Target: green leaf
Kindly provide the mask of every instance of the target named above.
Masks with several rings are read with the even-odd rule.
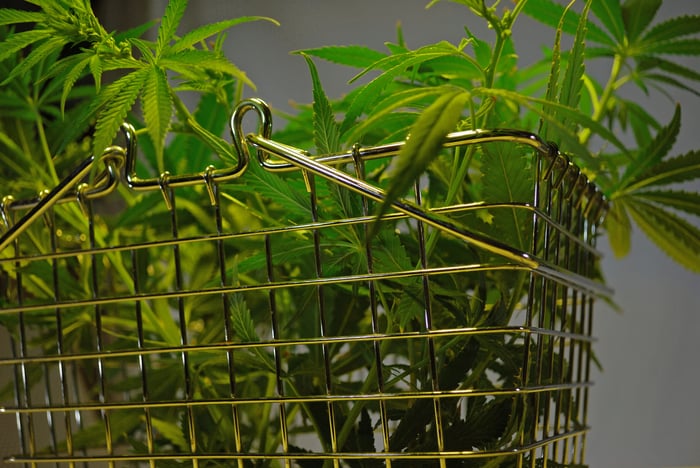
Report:
[[[655,55],[653,58],[645,59],[640,59],[638,68],[645,72],[652,69],[659,69],[668,73],[678,76],[678,77],[700,82],[700,73],[693,69],[684,66],[678,63],[663,59]]]
[[[635,198],[640,198],[648,201],[694,215],[700,216],[700,193],[680,190],[651,190],[647,191],[639,191],[634,194]]]
[[[580,19],[571,50],[568,56],[567,66],[561,87],[559,99],[559,103],[565,106],[573,108],[578,108],[583,84],[583,77],[585,70],[584,55],[585,57],[585,45],[586,25],[588,13],[592,0],[588,0],[585,5],[581,14]],[[575,122],[569,122],[565,116],[559,116],[563,124],[573,130],[575,130]]]
[[[375,124],[383,122],[399,109],[404,109],[413,105],[417,102],[421,103],[425,100],[432,97],[443,93],[445,89],[438,87],[421,87],[417,88],[410,88],[404,91],[388,94],[386,97],[376,104],[371,115],[354,126],[349,129],[348,133],[343,135],[343,140],[351,142],[360,141],[366,130],[372,128]]]
[[[365,112],[379,97],[388,85],[393,81],[395,77],[405,72],[408,68],[432,59],[461,53],[457,48],[446,42],[423,47],[403,54],[388,56],[374,63],[355,76],[351,81],[355,80],[375,69],[385,70],[381,74],[362,87],[355,97],[347,111],[340,132],[345,133],[355,122],[357,118]]]
[[[177,423],[171,420],[168,420],[151,417],[150,419],[151,423],[160,435],[177,447],[184,448],[188,446],[182,427]]]
[[[628,153],[627,148],[609,128],[592,119],[578,110],[560,104],[502,89],[494,88],[479,88],[473,90],[473,94],[500,97],[526,107],[539,115],[548,122],[550,126],[559,128],[562,146],[567,146],[566,150],[575,153],[576,157],[585,161],[588,167],[597,167],[597,162],[592,156],[589,149],[579,141],[578,135],[567,131],[559,120],[551,118],[551,112],[545,113],[546,109],[551,107],[560,115],[576,123],[582,128],[588,128],[601,137],[613,144],[624,153]]]
[[[163,55],[159,61],[159,65],[172,70],[186,77],[194,79],[208,79],[202,72],[206,70],[208,71],[217,72],[229,75],[254,89],[254,85],[245,73],[223,56],[207,50],[191,49],[186,49],[173,54]]]
[[[605,218],[604,224],[608,240],[613,253],[617,258],[621,258],[627,255],[631,248],[631,238],[632,226],[626,207],[624,199],[620,199],[611,203],[609,211]]]
[[[166,136],[170,127],[173,112],[172,99],[169,86],[165,72],[159,67],[150,67],[148,76],[146,80],[141,101],[144,114],[144,119],[150,136],[154,145],[159,172],[164,171],[163,155]]]
[[[313,94],[313,114],[314,142],[318,152],[322,154],[328,154],[336,152],[340,150],[340,145],[339,141],[340,133],[338,123],[336,122],[334,113],[331,105],[323,89],[317,70],[313,61],[309,56],[303,55],[308,65],[312,80]]]
[[[168,144],[167,152],[174,155],[188,154],[188,158],[179,158],[178,173],[192,173],[200,171],[210,162],[213,149],[200,139],[188,134],[176,134],[172,142]],[[229,107],[219,102],[214,94],[207,93],[202,95],[195,111],[194,118],[202,127],[215,135],[223,135],[230,113]],[[228,85],[225,90],[227,96],[232,96],[232,86]],[[231,98],[226,102],[231,102]]]
[[[255,343],[261,341],[259,336],[255,328],[255,324],[252,318],[250,310],[245,300],[241,294],[232,294],[229,302],[230,306],[231,325],[235,335],[239,342],[246,343]],[[276,368],[274,360],[270,353],[264,350],[262,347],[252,346],[246,350],[257,360],[257,364],[269,372],[276,373]]]
[[[555,32],[555,39],[552,49],[551,64],[544,98],[548,101],[554,102],[558,93],[559,87],[559,76],[561,57],[561,37],[564,25],[563,23],[574,1],[572,0],[563,12]],[[550,139],[554,138],[549,135],[546,119],[541,119],[539,131],[543,137]],[[544,111],[548,113],[549,109]]]
[[[643,43],[643,49],[639,48],[639,55],[656,54],[696,56],[700,54],[700,39],[689,38],[687,39],[680,39],[665,41],[659,41],[651,43]]]
[[[625,192],[637,190],[644,187],[653,186],[661,186],[676,183],[681,183],[690,181],[700,178],[700,151],[694,150],[683,155],[662,161],[649,169],[633,183],[629,185],[625,188]]]
[[[625,29],[620,4],[620,0],[594,0],[591,5],[591,9],[595,15],[608,30],[612,35],[618,44],[623,44],[625,39]]]
[[[533,171],[530,165],[529,151],[511,143],[483,144],[483,154],[481,160],[482,186],[482,199],[487,203],[504,203],[508,202],[527,203],[533,199]],[[499,210],[499,214],[493,218],[492,231],[498,236],[499,240],[515,247],[523,251],[530,248],[530,240],[527,235],[531,230],[530,214],[525,210],[511,208],[504,210]]]
[[[366,68],[379,61],[387,57],[385,54],[365,46],[353,45],[348,46],[329,46],[310,49],[306,49],[296,52],[306,55],[320,58],[330,62],[342,65],[360,68]]]
[[[422,113],[413,126],[407,141],[389,167],[387,174],[391,179],[385,198],[378,211],[378,218],[384,214],[393,201],[401,196],[411,187],[418,176],[425,171],[430,163],[438,154],[446,135],[454,130],[471,95],[464,90],[454,89],[443,94],[430,106]]]
[[[125,120],[127,115],[141,92],[150,72],[148,68],[144,68],[133,72],[126,75],[110,85],[100,94],[104,96],[113,96],[113,99],[109,99],[99,113],[96,124],[93,143],[94,155],[101,155],[105,148],[111,145],[114,137]]]
[[[692,271],[700,274],[700,230],[686,221],[670,212],[649,203],[636,200],[627,204],[632,219],[653,242],[673,260]]]
[[[285,218],[276,220],[277,223],[286,222],[287,219],[297,223],[304,221],[308,221],[310,210],[310,202],[309,198],[305,193],[301,193],[293,188],[290,184],[277,174],[271,173],[263,168],[258,164],[251,164],[246,172],[245,187],[240,187],[237,185],[231,185],[231,190],[251,190],[260,194],[264,194],[266,201],[271,202],[278,203],[285,212]]]
[[[655,43],[664,42],[700,32],[700,15],[686,15],[669,19],[656,25],[643,36],[642,46],[648,43]]]
[[[11,81],[17,76],[21,76],[27,73],[36,65],[47,57],[53,54],[57,54],[62,50],[66,43],[65,38],[58,36],[49,38],[36,47],[33,47],[30,53],[14,67],[2,84],[6,84]],[[5,55],[0,52],[0,56]]]
[[[34,22],[38,23],[46,20],[46,14],[42,12],[33,12],[8,8],[0,9],[0,25],[10,25],[30,22]]]
[[[681,116],[680,105],[677,105],[672,119],[668,126],[664,127],[659,131],[654,139],[647,147],[640,149],[638,158],[631,164],[626,169],[621,179],[620,186],[622,188],[633,182],[642,174],[652,167],[659,163],[665,155],[669,152],[676,140],[677,135],[680,129]]]
[[[187,6],[187,0],[169,0],[165,11],[161,19],[160,25],[158,29],[156,47],[156,57],[160,56],[165,49],[175,36],[176,33]]]
[[[579,24],[578,14],[572,10],[565,15],[565,11],[570,7],[564,7],[560,2],[556,2],[552,0],[528,0],[525,4],[523,12],[534,19],[556,29],[561,24],[562,31],[571,34],[575,34]],[[595,24],[589,21],[587,27],[587,40],[612,47],[616,42],[603,30]]]
[[[276,25],[280,25],[277,21],[271,18],[259,16],[245,16],[218,22],[206,24],[191,31],[175,41],[169,48],[168,53],[175,53],[187,49],[204,40],[236,25],[248,22],[263,20],[268,21]]]
[[[70,57],[70,61],[63,64],[64,65],[68,65],[66,69],[67,70],[63,84],[60,105],[61,113],[64,114],[65,110],[65,104],[69,96],[69,95],[78,79],[82,76],[84,71],[91,59],[90,55],[85,57],[82,53],[73,57]]]
[[[634,42],[651,23],[663,1],[661,0],[626,0],[621,7],[623,21],[627,36],[630,42]]]

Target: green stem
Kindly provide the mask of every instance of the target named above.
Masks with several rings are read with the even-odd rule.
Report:
[[[60,182],[54,166],[53,159],[48,143],[43,122],[41,115],[37,109],[35,109],[36,120],[35,121],[40,146],[46,161],[46,165],[53,185],[56,185]]]
[[[593,121],[599,122],[603,117],[611,99],[616,91],[624,80],[619,81],[619,77],[624,63],[624,59],[620,54],[616,54],[612,64],[609,78],[592,116]],[[580,140],[584,145],[592,135],[590,128],[584,128],[580,134]]]

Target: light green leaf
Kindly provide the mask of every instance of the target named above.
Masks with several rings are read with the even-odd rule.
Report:
[[[587,17],[592,0],[588,0],[584,6],[571,50],[568,55],[567,66],[561,87],[559,99],[559,103],[565,106],[573,108],[578,108],[583,84],[583,75],[585,71],[585,41]],[[576,122],[570,122],[565,116],[559,115],[561,122],[571,130],[575,130]]]
[[[2,8],[0,11],[0,25],[10,25],[30,22],[34,22],[38,23],[46,20],[46,15],[42,12],[33,12],[8,8]]]
[[[328,154],[336,152],[340,150],[340,145],[339,141],[340,135],[339,127],[337,122],[331,105],[323,89],[317,70],[313,61],[309,56],[303,55],[308,65],[312,80],[313,96],[313,126],[314,142],[318,152],[321,154]]]
[[[626,187],[624,191],[625,193],[634,191],[644,187],[653,186],[661,186],[676,183],[681,183],[690,181],[700,178],[700,151],[694,150],[683,155],[665,160],[655,165],[648,170],[633,183]]]
[[[575,0],[572,0],[563,12],[556,30],[554,43],[552,49],[551,64],[545,94],[545,100],[553,102],[556,98],[559,88],[559,76],[561,57],[561,37],[563,29],[563,23],[569,11]],[[544,138],[553,139],[548,130],[546,119],[541,119],[539,132]],[[544,111],[549,113],[549,109]]]
[[[631,183],[636,182],[638,177],[643,174],[649,169],[659,163],[665,155],[669,152],[676,140],[677,135],[680,129],[681,116],[680,107],[678,104],[671,122],[660,130],[652,141],[647,147],[640,149],[638,158],[631,164],[626,169],[621,179],[620,188],[624,188]]]
[[[309,198],[306,194],[296,190],[280,176],[264,169],[258,164],[251,164],[246,173],[246,187],[240,187],[237,185],[231,185],[231,190],[251,190],[260,194],[264,194],[266,199],[270,202],[278,203],[285,212],[285,219],[272,220],[272,222],[279,223],[289,220],[297,223],[309,220],[310,202]]]
[[[366,68],[386,57],[386,54],[364,46],[354,45],[348,46],[329,46],[310,49],[306,49],[296,52],[302,54],[320,58],[327,61],[347,66],[362,68]]]
[[[640,45],[645,45],[648,43],[655,43],[664,42],[700,32],[700,15],[684,15],[667,20],[656,25],[643,36],[643,41]]]
[[[200,42],[225,30],[243,23],[262,20],[271,22],[276,25],[280,25],[277,21],[271,18],[259,16],[245,16],[218,22],[206,24],[187,33],[169,47],[168,53],[175,53],[189,48]]]
[[[243,343],[252,343],[261,342],[260,338],[255,329],[255,324],[252,318],[250,310],[244,298],[241,294],[232,294],[229,302],[230,306],[231,325],[237,340]],[[276,367],[272,355],[261,347],[254,346],[247,349],[248,353],[257,359],[257,364],[267,371],[274,373],[276,372]]]
[[[482,186],[482,199],[488,203],[504,203],[508,202],[527,203],[532,200],[534,183],[533,178],[533,170],[530,166],[529,151],[511,143],[483,144],[483,154],[481,160]],[[505,211],[499,210],[498,215],[493,218],[494,233],[498,235],[499,240],[524,251],[530,248],[530,240],[527,235],[531,230],[531,216],[528,211],[512,208]]]
[[[605,218],[604,225],[610,246],[613,253],[618,259],[628,255],[631,248],[631,237],[632,227],[630,219],[626,209],[624,199],[614,201],[610,206],[610,209]]]
[[[692,271],[700,274],[700,230],[686,221],[670,212],[640,200],[636,200],[627,204],[632,219],[655,244],[670,257],[678,263]]]
[[[90,61],[92,57],[79,55],[71,58],[74,59],[70,61],[70,67],[68,68],[66,73],[61,96],[60,105],[61,113],[64,114],[66,101],[77,80],[83,75],[83,72]]]
[[[13,68],[11,72],[3,82],[2,84],[6,84],[14,79],[15,77],[24,75],[36,65],[47,57],[53,54],[58,54],[66,44],[65,38],[58,36],[49,38],[36,47],[32,47],[31,51],[26,57],[21,60],[17,66]],[[4,53],[0,53],[0,56],[4,56]]]
[[[648,191],[641,191],[635,192],[634,197],[639,198],[661,205],[694,215],[700,216],[700,193],[680,190],[652,190]]]
[[[651,23],[663,1],[661,0],[626,0],[621,7],[623,21],[627,36],[630,42],[634,42]]]
[[[144,114],[144,120],[150,136],[154,145],[159,172],[164,171],[163,152],[164,150],[165,138],[168,132],[173,113],[172,100],[166,74],[160,67],[150,67],[148,77],[146,80],[141,101]]]
[[[379,98],[384,90],[394,79],[410,67],[438,57],[460,54],[460,50],[448,43],[442,42],[437,44],[428,46],[402,54],[389,56],[376,62],[355,76],[351,81],[355,80],[375,69],[383,70],[385,71],[362,87],[355,97],[347,111],[340,132],[345,133],[355,122],[357,118],[369,109],[371,105]]]
[[[547,120],[550,126],[560,129],[561,145],[566,147],[566,151],[575,152],[575,156],[585,161],[588,167],[596,167],[598,163],[592,156],[589,149],[579,141],[578,135],[568,132],[558,119],[551,119],[551,113],[545,113],[545,109],[551,107],[560,115],[576,123],[582,128],[588,128],[598,135],[611,143],[624,153],[628,153],[627,148],[610,129],[577,110],[560,104],[502,89],[494,88],[479,88],[473,90],[473,94],[501,97],[528,108]]]
[[[151,417],[150,420],[154,428],[167,440],[176,446],[183,448],[188,446],[182,427],[177,423],[171,420],[167,420]]]
[[[390,94],[375,105],[372,114],[368,117],[349,129],[348,133],[342,136],[344,141],[353,142],[360,141],[366,130],[373,127],[377,123],[383,122],[399,109],[404,109],[433,96],[439,95],[443,93],[445,89],[438,87],[421,87],[417,88],[410,88],[406,90]]]
[[[187,0],[169,0],[165,11],[162,17],[157,36],[156,57],[160,56],[167,46],[174,38],[187,6]]]
[[[378,211],[379,218],[384,214],[393,201],[401,196],[413,185],[416,178],[426,170],[432,160],[436,157],[440,150],[445,137],[448,133],[454,130],[471,95],[466,91],[458,89],[452,89],[442,95],[422,113],[413,126],[407,141],[389,167],[387,174],[391,179],[385,198]]]
[[[143,88],[145,82],[150,72],[149,69],[144,68],[128,74],[121,78],[104,89],[101,95],[106,96],[113,96],[113,99],[109,99],[99,113],[96,124],[93,143],[94,155],[101,155],[105,148],[111,145],[116,134]]]
[[[103,71],[103,66],[102,61],[100,55],[96,54],[92,56],[89,62],[90,71],[93,77],[96,92],[99,92],[101,85],[101,79]]]
[[[193,49],[186,49],[173,54],[163,55],[159,61],[159,65],[174,71],[190,79],[207,79],[206,75],[202,76],[205,70],[217,72],[229,75],[255,90],[254,85],[245,73],[223,56],[213,52],[205,50]]]

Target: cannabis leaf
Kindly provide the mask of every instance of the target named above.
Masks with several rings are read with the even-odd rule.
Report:
[[[312,80],[313,94],[313,113],[314,119],[313,123],[314,135],[314,140],[317,150],[321,154],[330,154],[340,150],[340,130],[339,126],[335,120],[335,115],[332,107],[325,93],[313,60],[308,55],[301,53],[308,65]]]
[[[611,245],[616,255],[620,256],[626,254],[630,247],[631,227],[631,220],[642,229],[645,234],[673,259],[693,271],[700,272],[700,229],[676,215],[673,211],[679,211],[690,215],[699,216],[698,204],[700,197],[697,193],[667,187],[670,185],[694,179],[700,174],[700,155],[697,151],[666,159],[680,129],[680,107],[676,106],[676,111],[670,123],[659,131],[655,137],[646,147],[641,149],[635,159],[626,169],[611,196],[613,207],[610,215],[606,220],[606,226],[610,234]]]
[[[413,126],[405,144],[388,169],[387,176],[391,178],[391,182],[387,190],[385,198],[378,210],[377,215],[381,217],[388,209],[390,205],[407,191],[414,183],[419,174],[424,172],[430,163],[437,155],[447,134],[454,130],[472,94],[460,89],[447,88],[441,96],[421,114]]]

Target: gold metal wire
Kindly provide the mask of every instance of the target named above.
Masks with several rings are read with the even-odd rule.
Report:
[[[264,102],[254,99],[239,104],[231,118],[232,141],[240,159],[234,167],[220,170],[210,166],[200,173],[142,178],[136,175],[136,138],[132,128],[125,126],[126,147],[112,147],[103,158],[106,169],[91,185],[82,184],[94,161],[90,157],[50,193],[33,200],[2,199],[2,218],[5,229],[0,240],[0,322],[9,332],[8,350],[0,356],[0,368],[13,376],[6,386],[15,395],[0,410],[15,415],[20,442],[17,454],[5,461],[26,466],[297,466],[457,466],[469,460],[514,468],[585,463],[586,414],[590,381],[593,303],[611,292],[596,279],[596,229],[607,207],[603,195],[557,147],[528,132],[500,130],[459,132],[448,135],[445,147],[506,142],[534,150],[535,184],[533,199],[495,204],[473,203],[425,208],[417,185],[413,201],[397,200],[383,222],[415,225],[417,251],[411,268],[380,269],[376,249],[366,235],[374,221],[370,202],[384,200],[384,191],[366,181],[366,163],[397,155],[404,142],[368,148],[356,146],[348,153],[314,156],[271,139],[271,115]],[[443,327],[432,302],[440,278],[482,277],[519,272],[525,275],[527,288],[518,319],[502,325]],[[245,184],[250,162],[249,145],[257,148],[256,162],[271,174],[296,172],[309,189],[309,218],[248,229],[236,228],[226,214],[232,204],[225,183]],[[490,337],[520,346],[522,365],[514,384],[497,387],[445,383],[442,368],[448,344]],[[138,240],[105,242],[96,235],[94,201],[109,196],[122,178],[134,192],[160,192],[165,222],[152,226],[143,219],[144,236]],[[512,402],[511,422],[521,428],[514,439],[496,448],[457,447],[444,421],[449,408],[466,406],[477,399]],[[533,248],[521,250],[456,221],[486,208],[492,212],[523,212],[532,220]],[[415,279],[416,293],[424,307],[421,323],[411,330],[384,330],[385,313],[380,298],[387,285]],[[436,439],[432,448],[393,448],[397,409],[415,406],[425,403]],[[353,229],[363,232],[364,271],[338,273],[328,262],[328,234]],[[328,293],[336,288],[366,292],[368,319],[354,334],[336,332],[337,313]],[[432,265],[426,238],[435,233],[463,242],[464,248],[482,252],[489,261]],[[422,347],[426,387],[399,386],[393,374],[401,368],[390,351],[392,346]],[[321,182],[358,195],[359,215],[338,219],[323,219]],[[370,364],[364,388],[344,388],[344,375],[336,372],[339,349],[363,349]],[[231,297],[248,297],[261,307],[251,311],[264,326],[258,340],[241,339],[232,320]],[[306,296],[318,314],[315,329],[290,335],[285,302],[288,295]],[[250,394],[246,389],[245,357],[252,354],[271,356],[268,372],[275,374],[265,394]],[[291,386],[287,377],[297,352],[318,353],[319,368],[305,371],[316,381],[308,393]],[[87,221],[73,242],[65,242],[58,210],[68,201],[78,201]],[[371,417],[375,449],[345,449],[349,426],[344,420],[356,421]],[[305,450],[296,426],[308,423],[310,407],[323,408],[324,419],[316,422],[329,442]],[[290,240],[307,242],[311,253],[309,270],[291,274],[283,269]],[[213,341],[198,341],[202,335],[192,330],[193,303],[216,309],[218,321],[198,326],[218,330]],[[240,281],[236,257],[251,245],[261,252],[260,273],[254,281]],[[252,413],[267,422],[277,442],[251,449],[247,431]],[[190,277],[191,247],[205,248],[213,263],[208,279]],[[208,219],[198,223],[195,233],[181,221],[193,195],[182,195],[193,188]],[[198,384],[202,362],[217,363],[227,376],[203,389]],[[163,310],[178,328],[161,334],[169,339],[155,342],[151,331]],[[180,445],[161,443],[169,429],[165,417],[174,417],[182,433]],[[258,133],[243,136],[242,117],[253,110],[261,121]],[[225,425],[227,449],[212,450],[205,441]],[[114,330],[129,330],[131,346],[114,347]],[[71,291],[67,274],[87,279],[84,293]],[[210,414],[225,415],[226,421],[203,424]],[[82,348],[71,341],[81,326]],[[179,363],[165,374],[159,367],[165,363]],[[164,287],[156,280],[159,276],[170,278]],[[125,421],[137,421],[137,427],[124,428]]]

